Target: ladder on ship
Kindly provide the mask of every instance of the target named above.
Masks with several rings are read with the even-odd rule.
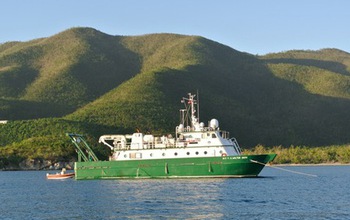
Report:
[[[83,135],[71,133],[67,133],[66,135],[70,137],[71,140],[75,147],[75,151],[77,152],[78,156],[78,162],[81,162],[82,160],[86,162],[91,161],[99,161],[97,157],[93,151],[91,149],[83,137]]]

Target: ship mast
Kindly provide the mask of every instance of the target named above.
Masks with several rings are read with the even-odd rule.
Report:
[[[195,106],[198,102],[195,98],[196,95],[194,95],[190,93],[188,93],[188,98],[184,98],[180,101],[185,104],[186,111],[191,113],[191,115],[186,114],[188,119],[189,117],[190,119],[190,124],[191,130],[193,130],[197,131],[200,129],[199,126],[199,111],[198,114],[198,119],[196,116],[196,111],[197,113],[196,106]],[[185,123],[184,119],[181,123]],[[187,125],[188,127],[188,124]]]

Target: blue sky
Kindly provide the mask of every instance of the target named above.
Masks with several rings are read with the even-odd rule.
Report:
[[[173,1],[157,0],[32,0],[0,0],[0,43],[11,41],[26,41],[37,38],[48,37],[72,27],[91,27],[111,35],[119,35],[130,36],[154,33],[173,33],[189,35],[198,35],[229,46],[234,49],[253,54],[264,54],[274,52],[279,52],[293,49],[316,50],[324,48],[336,48],[350,52],[350,1],[346,0],[243,0],[239,1],[231,0],[179,0]]]

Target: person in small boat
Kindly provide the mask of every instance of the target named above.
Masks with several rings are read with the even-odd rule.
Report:
[[[66,170],[66,168],[62,168],[61,173],[61,175],[65,174]]]

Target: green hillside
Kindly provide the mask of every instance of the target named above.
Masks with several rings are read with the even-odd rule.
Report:
[[[51,112],[51,116],[62,116],[73,111],[98,97],[138,73],[140,68],[139,60],[138,56],[123,47],[120,42],[122,38],[110,36],[89,28],[73,28],[48,38],[45,38],[23,43],[12,42],[3,44],[0,48],[0,100],[8,104],[6,111],[18,112],[17,117],[8,117],[5,112],[0,112],[3,118],[18,119],[24,118],[29,119],[34,118],[28,113],[24,112],[20,113],[20,108],[25,108],[28,102],[35,102],[39,105],[42,104],[49,105],[48,108]],[[36,118],[47,117],[45,110],[43,114],[37,113]],[[13,100],[18,101],[12,105]]]
[[[276,116],[286,123],[285,131],[290,131],[291,135],[295,135],[295,144],[322,145],[327,144],[340,144],[349,142],[347,135],[349,128],[348,122],[350,118],[346,111],[349,109],[350,63],[350,54],[336,49],[326,49],[318,51],[292,51],[276,54],[269,54],[261,58],[266,64],[273,76],[284,81],[290,87],[283,90],[284,95],[283,105],[279,105],[279,115]]]
[[[229,47],[202,37],[171,34],[152,34],[140,36],[111,36],[90,28],[72,28],[50,37],[24,42],[9,42],[0,45],[0,120],[11,120],[8,124],[0,125],[0,157],[6,157],[7,153],[19,148],[28,149],[40,145],[50,138],[55,140],[52,144],[48,142],[47,148],[66,144],[65,132],[74,132],[85,133],[94,141],[102,133],[132,132],[138,129],[144,132],[163,133],[172,133],[174,128],[179,122],[180,99],[188,93],[199,91],[201,111],[201,121],[206,122],[213,118],[218,118],[221,128],[230,131],[231,135],[237,138],[243,147],[252,147],[258,144],[269,145],[296,145],[319,146],[345,144],[350,143],[350,138],[347,134],[350,129],[348,109],[350,109],[350,54],[336,49],[325,49],[317,51],[290,51],[262,56],[255,56],[237,51]],[[53,148],[60,152],[60,156],[67,157],[59,148]]]

